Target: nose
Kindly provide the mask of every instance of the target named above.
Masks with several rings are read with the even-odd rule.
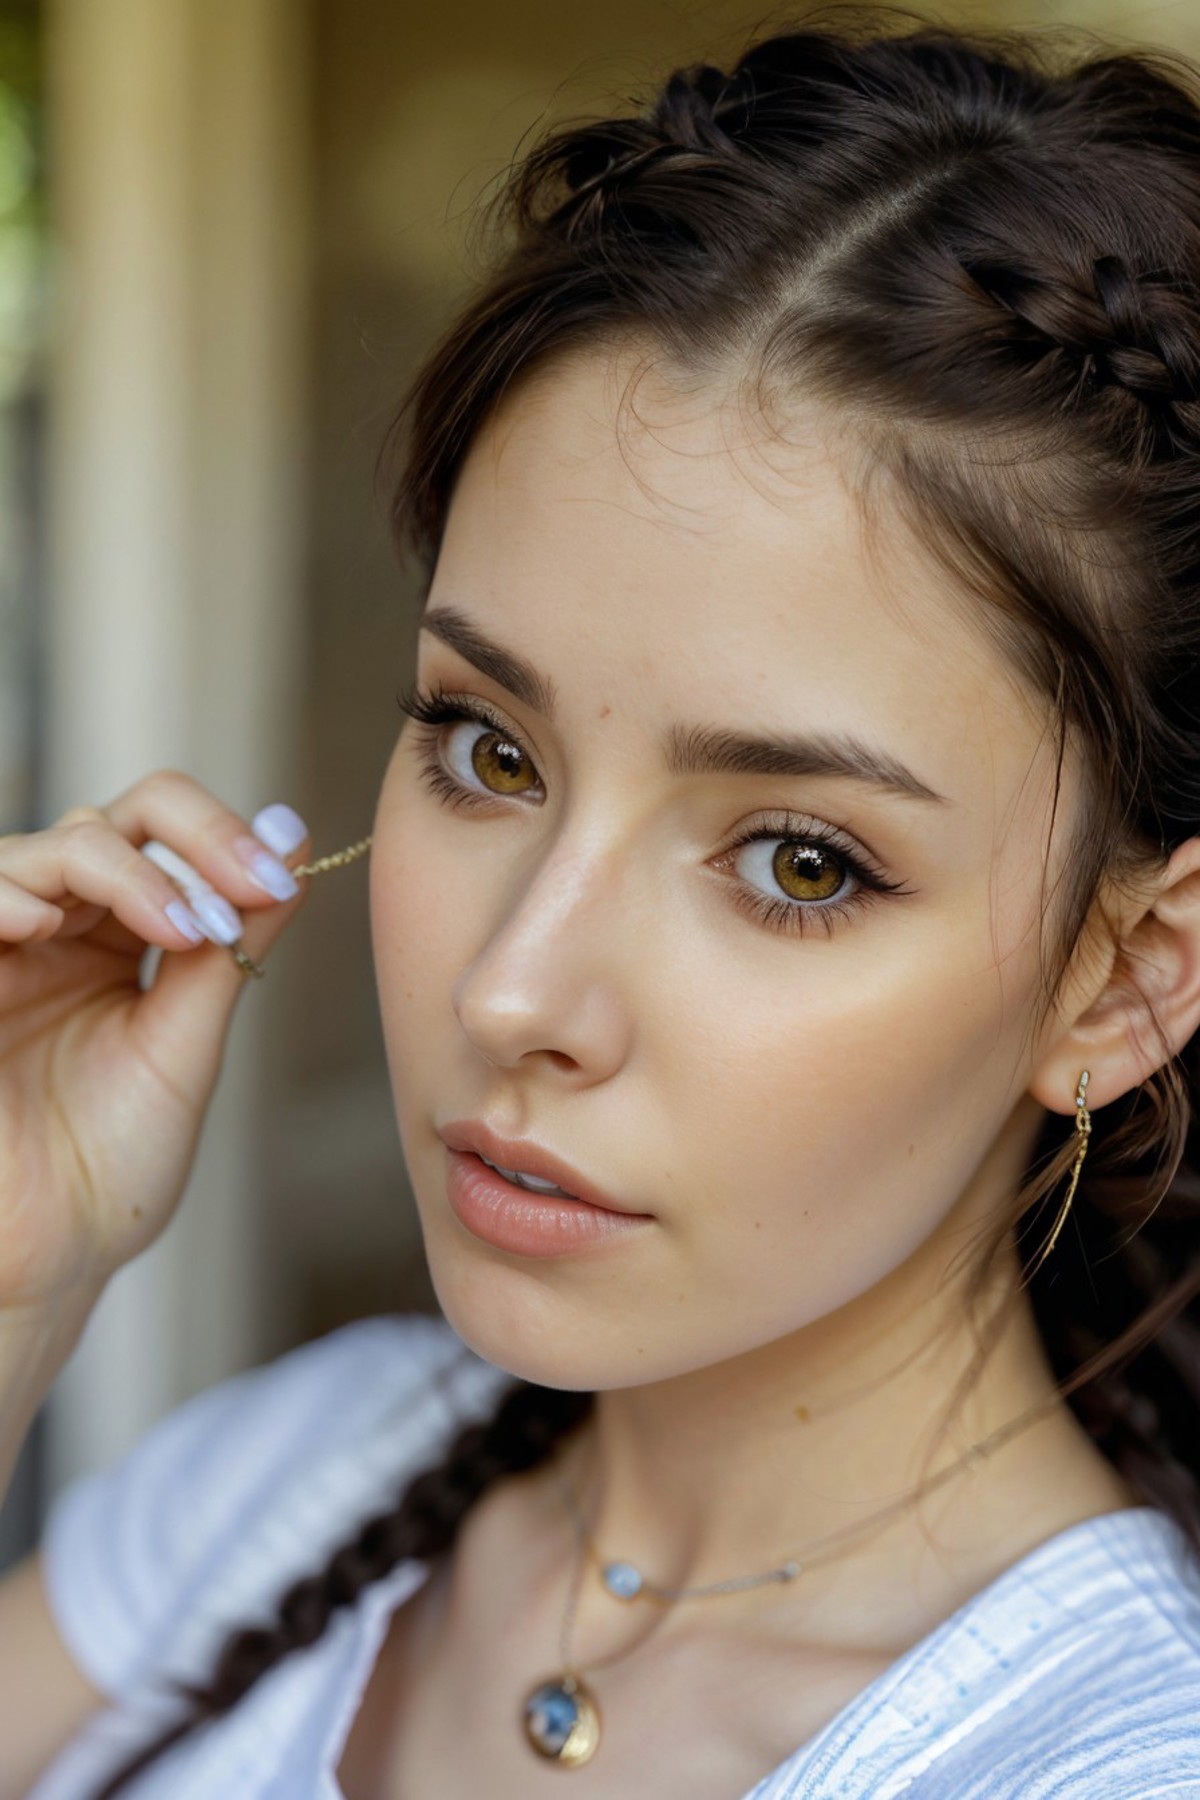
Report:
[[[491,1064],[512,1069],[538,1060],[581,1081],[594,1082],[611,1075],[627,1054],[631,1030],[631,1012],[622,980],[629,972],[620,950],[631,942],[621,852],[614,846],[584,846],[563,840],[531,871],[523,869],[520,888],[476,954],[454,983],[453,1004],[463,1031],[477,1051]]]

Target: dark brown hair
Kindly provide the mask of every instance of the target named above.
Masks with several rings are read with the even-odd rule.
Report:
[[[987,629],[1053,718],[1057,754],[1054,807],[1068,750],[1080,759],[1083,817],[1058,890],[1045,896],[1043,1020],[1105,888],[1155,872],[1200,824],[1200,84],[1191,64],[1162,54],[1109,52],[1053,34],[966,34],[891,11],[842,10],[754,42],[729,71],[702,64],[673,73],[639,112],[553,129],[514,169],[488,215],[506,239],[492,270],[421,370],[405,406],[405,458],[394,506],[398,537],[432,571],[463,457],[502,396],[559,356],[632,342],[693,379],[737,371],[768,409],[798,395],[834,409],[924,543],[953,570]],[[1192,1101],[1197,1039],[1176,1057],[1159,1031],[1163,1065],[1141,1088],[1098,1112],[1077,1203],[1051,1260],[1034,1268],[1075,1150],[1071,1120],[1048,1114],[1029,1172],[972,1266],[970,1299],[978,1305],[999,1248],[1015,1236],[1027,1290],[1061,1389],[1097,1444],[1146,1501],[1172,1514],[1200,1554],[1200,1352],[1192,1299],[1200,1288]],[[315,1574],[288,1589],[272,1620],[231,1632],[208,1685],[182,1688],[196,1712],[125,1766],[95,1798],[106,1800],[172,1741],[231,1708],[266,1670],[322,1633],[332,1613],[405,1558],[445,1555],[475,1499],[500,1475],[535,1465],[585,1416],[592,1398],[517,1383],[489,1425],[468,1427],[440,1468],[422,1474]],[[1136,988],[1135,960],[1121,948],[1118,973]]]

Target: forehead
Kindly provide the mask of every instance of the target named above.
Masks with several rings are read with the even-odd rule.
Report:
[[[691,721],[857,731],[895,748],[942,793],[993,816],[1013,801],[1047,746],[1047,714],[981,628],[976,607],[887,505],[885,490],[873,483],[868,507],[863,459],[827,411],[797,405],[775,426],[733,385],[686,380],[628,351],[572,355],[518,386],[476,437],[455,489],[435,582],[436,592],[545,670],[568,697],[652,709]]]

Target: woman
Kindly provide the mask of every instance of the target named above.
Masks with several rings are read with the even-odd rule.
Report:
[[[429,570],[413,685],[373,826],[371,909],[381,1009],[400,1129],[444,1321],[365,1320],[201,1395],[55,1507],[42,1550],[0,1593],[0,1648],[8,1651],[5,1795],[537,1797],[570,1777],[590,1796],[1050,1796],[1111,1800],[1200,1791],[1200,1543],[1195,1185],[1184,1158],[1200,997],[1200,287],[1200,117],[1190,70],[1124,55],[1053,66],[1034,45],[859,18],[758,41],[732,70],[677,73],[641,114],[554,132],[514,173],[506,215],[515,242],[419,376],[396,518]],[[177,1202],[237,991],[295,909],[277,863],[309,870],[303,823],[284,806],[246,823],[181,773],[158,772],[111,803],[2,845],[8,1139],[5,1365],[14,1445],[109,1274],[158,1235]],[[175,908],[197,872],[211,887],[199,921]],[[167,952],[148,991],[135,982],[145,944]]]

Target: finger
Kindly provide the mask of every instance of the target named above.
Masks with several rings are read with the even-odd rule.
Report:
[[[39,941],[54,936],[62,924],[64,916],[62,908],[31,893],[21,885],[0,875],[0,943],[14,945],[26,942]]]
[[[180,890],[189,908],[210,940],[228,946],[238,942],[244,933],[243,921],[237,910],[206,881],[193,866],[166,845],[152,839],[141,846],[140,853],[162,870]]]
[[[232,949],[211,944],[187,955],[164,955],[136,1013],[136,1028],[155,1063],[182,1089],[202,1098],[217,1077],[232,1017],[242,994],[259,985],[253,976],[242,972]],[[237,949],[260,965],[294,915],[297,903],[280,903],[247,915]]]
[[[278,802],[262,809],[249,822],[185,773],[166,769],[148,776],[103,809],[110,822],[135,845],[151,840],[164,844],[190,864],[193,870],[239,910],[260,910],[297,899],[302,888],[286,864],[289,857],[294,861],[309,845],[308,827],[294,810]]]
[[[23,890],[25,901],[8,894],[7,909],[0,909],[0,937],[18,942],[37,934],[25,925],[35,917],[33,908],[48,903],[58,915],[55,930],[65,922],[71,901],[81,900],[110,911],[143,941],[173,950],[203,942],[205,933],[174,885],[103,818],[98,816],[0,840],[0,875],[9,889]],[[15,940],[5,923],[11,917]]]

